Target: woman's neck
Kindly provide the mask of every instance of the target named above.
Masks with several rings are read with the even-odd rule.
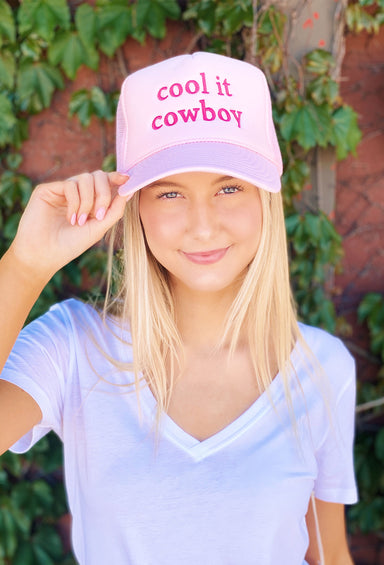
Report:
[[[227,315],[232,303],[234,296],[233,291],[223,291],[219,293],[200,293],[192,292],[185,288],[178,288],[174,293],[176,312],[176,321],[184,345],[188,348],[197,349],[202,352],[211,352],[219,343],[222,337]]]

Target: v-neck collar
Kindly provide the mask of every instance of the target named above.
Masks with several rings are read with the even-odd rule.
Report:
[[[233,442],[264,416],[270,410],[275,409],[278,402],[284,395],[283,375],[279,371],[267,389],[239,416],[226,426],[205,440],[200,441],[182,428],[166,413],[161,414],[159,425],[159,435],[166,438],[179,448],[183,450],[196,461],[201,460],[229,445]],[[157,408],[157,401],[147,384],[140,389],[140,398],[141,408],[150,422],[151,429],[156,416]],[[291,364],[296,367],[300,362],[300,345],[297,341],[290,355]],[[128,333],[129,339],[131,339],[129,331]],[[302,325],[299,323],[300,331]]]
[[[196,438],[187,432],[181,427],[166,413],[161,414],[159,431],[161,436],[165,437],[178,447],[186,452],[195,460],[201,460],[229,445],[244,433],[260,419],[262,418],[264,414],[273,408],[284,393],[281,373],[278,373],[267,390],[262,393],[242,414],[226,426],[208,438],[201,441]],[[140,392],[143,407],[152,420],[155,416],[157,407],[157,402],[149,387],[145,386]]]

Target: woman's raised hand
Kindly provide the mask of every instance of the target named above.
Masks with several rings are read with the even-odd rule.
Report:
[[[116,172],[106,173],[102,171],[77,175],[64,181],[38,185],[35,189],[21,219],[16,236],[9,250],[14,255],[20,264],[40,278],[48,279],[62,267],[101,239],[104,235],[122,216],[128,198],[119,196],[118,187],[127,182],[128,177]]]

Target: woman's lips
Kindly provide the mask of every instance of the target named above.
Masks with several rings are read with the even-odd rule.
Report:
[[[214,250],[204,252],[190,253],[182,252],[185,257],[192,262],[198,264],[212,264],[217,262],[221,260],[225,255],[230,247]]]

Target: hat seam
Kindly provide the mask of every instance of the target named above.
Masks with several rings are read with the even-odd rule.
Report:
[[[235,146],[241,149],[246,149],[265,159],[275,166],[279,169],[281,165],[262,153],[257,151],[247,145],[232,142],[219,139],[195,139],[191,141],[183,141],[178,143],[174,143],[169,145],[165,145],[159,148],[154,151],[150,151],[146,154],[140,159],[129,165],[129,167],[124,167],[128,170],[132,169],[150,157],[156,155],[164,150],[182,146],[183,145],[190,145],[204,143],[217,143]]]

